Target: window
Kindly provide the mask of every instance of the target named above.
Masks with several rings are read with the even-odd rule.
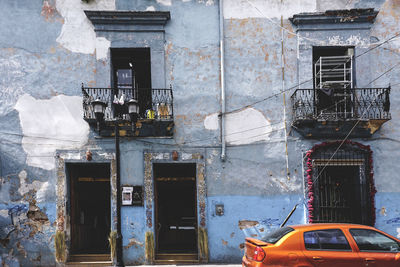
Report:
[[[274,244],[277,242],[286,235],[291,232],[295,230],[294,229],[290,227],[282,227],[284,228],[279,228],[273,231],[272,231],[262,238],[261,240],[265,242]]]
[[[352,89],[354,86],[354,79],[353,75],[354,71],[354,56],[354,47],[313,47],[313,65],[314,87],[315,90],[314,94],[316,114],[318,114],[320,119],[326,120],[331,119],[340,119],[352,117],[352,112],[354,112],[352,103],[353,103]]]
[[[313,152],[311,156],[312,161],[310,167],[313,173],[307,182],[312,182],[311,192],[312,196],[312,223],[352,223],[372,225],[374,217],[373,199],[374,195],[373,174],[371,171],[371,154],[369,148],[353,141],[346,144],[342,144],[338,150],[339,142],[320,144]]]
[[[393,252],[400,252],[400,244],[394,240],[380,233],[373,230],[363,229],[350,229],[350,232],[356,242],[358,247],[359,247],[360,251]]]
[[[328,229],[326,230],[322,230],[306,232],[304,234],[304,238],[305,248],[311,250],[338,250],[351,251],[351,248],[346,238],[343,233],[340,229]]]
[[[360,195],[359,172],[359,166],[347,166],[343,165],[333,166],[327,166],[323,165],[316,168],[320,174],[318,181],[318,191],[317,198],[319,210],[319,222],[338,222],[361,223],[361,210]]]
[[[129,98],[136,99],[139,103],[139,113],[141,117],[144,117],[146,110],[152,108],[151,77],[150,48],[111,48],[112,72],[112,79],[114,91],[114,100],[117,100],[121,102]]]

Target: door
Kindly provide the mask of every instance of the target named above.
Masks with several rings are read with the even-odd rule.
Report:
[[[314,231],[304,232],[304,247],[305,245],[304,254],[314,266],[323,267],[339,266],[342,267],[359,267],[363,266],[357,253],[353,251],[348,241],[343,233],[340,229],[326,229]]]
[[[380,266],[385,267],[391,267],[400,266],[400,242],[397,241],[383,234],[373,230],[367,229],[350,229],[350,232],[356,243],[360,251],[359,254],[362,261],[364,265],[362,266],[376,267]]]
[[[156,250],[157,254],[190,254],[197,253],[197,231],[196,188],[196,164],[154,164],[154,171],[156,195]]]
[[[71,246],[70,250],[72,255],[77,254],[109,254],[108,236],[110,231],[110,171],[109,164],[72,164],[67,167],[70,174],[70,194],[71,234]]]

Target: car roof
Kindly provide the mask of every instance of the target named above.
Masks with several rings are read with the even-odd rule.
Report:
[[[372,229],[376,230],[375,229],[374,227],[363,225],[358,224],[338,223],[317,223],[313,224],[294,225],[288,226],[298,230],[316,230],[320,229],[339,228],[355,228]]]

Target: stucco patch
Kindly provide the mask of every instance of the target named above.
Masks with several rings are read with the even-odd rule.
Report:
[[[45,202],[46,200],[46,192],[48,192],[50,188],[50,183],[48,182],[44,182],[41,186],[39,190],[37,191],[36,196],[36,200],[38,203]]]
[[[89,54],[94,53],[96,46],[96,36],[93,25],[89,21],[84,13],[84,10],[115,10],[115,0],[92,1],[88,3],[80,0],[57,0],[56,5],[57,10],[65,20],[60,34],[57,39],[57,42],[65,48],[73,52]]]
[[[242,144],[248,144],[259,141],[269,140],[269,134],[273,130],[270,123],[261,112],[253,108],[248,108],[241,111],[227,114],[225,122],[225,136],[228,143],[237,145]],[[217,112],[206,117],[204,121],[204,127],[209,130],[217,130],[219,127],[219,118]]]
[[[22,143],[23,148],[27,155],[26,163],[31,166],[50,170],[55,167],[54,153],[56,149],[78,149],[87,142],[89,133],[89,126],[82,118],[83,111],[82,108],[82,98],[77,96],[69,96],[61,95],[53,97],[48,100],[42,100],[36,99],[26,93],[17,100],[15,108],[19,113],[20,122],[23,134]]]
[[[242,111],[235,113],[229,114],[226,118],[226,142],[233,144],[247,144],[255,142],[269,139],[269,133],[271,132],[271,128],[270,123],[264,116],[261,112],[253,108],[249,108]]]
[[[100,37],[96,38],[96,58],[97,60],[102,59],[106,59],[107,57],[109,47],[110,49],[111,42],[105,38],[103,37]]]
[[[204,121],[204,127],[209,130],[218,130],[219,126],[218,115],[218,113],[214,113],[212,114],[207,116]]]
[[[15,55],[11,53],[4,53],[0,59],[0,71],[2,74],[0,81],[1,90],[0,91],[0,115],[4,115],[12,110],[13,104],[18,97],[23,94],[24,90],[23,85],[23,81],[28,78],[26,76],[36,71],[40,71],[40,64],[38,60],[34,60],[33,64],[23,64],[23,57],[19,55]]]
[[[28,183],[26,182],[27,176],[27,172],[24,170],[22,170],[19,174],[18,176],[20,180],[20,186],[18,190],[18,191],[21,195],[22,196],[32,190],[38,191],[41,187],[43,183],[39,181],[33,181],[32,183]]]
[[[260,18],[264,17],[273,18],[280,18],[281,14],[285,19],[293,15],[303,12],[315,12],[317,8],[315,0],[297,0],[287,1],[275,0],[271,1],[259,0],[232,0],[224,2],[224,18],[228,19],[231,18],[241,19],[252,18]]]
[[[157,0],[157,4],[158,3],[165,6],[171,6],[172,2],[171,4],[171,0]]]
[[[4,210],[0,210],[0,217],[6,218],[10,215],[8,215],[8,210],[6,209],[2,209]]]
[[[333,46],[337,46],[354,45],[354,46],[366,48],[369,47],[369,40],[365,39],[358,35],[351,35],[349,38],[345,39],[344,39],[340,36],[336,35],[337,36],[330,36],[329,39],[328,44]]]
[[[153,6],[148,6],[146,9],[146,11],[155,11],[155,7]]]

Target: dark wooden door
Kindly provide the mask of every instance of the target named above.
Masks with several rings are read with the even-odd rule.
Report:
[[[94,177],[87,177],[85,172],[79,172],[79,166],[74,168],[72,167],[70,183],[70,202],[71,244],[70,248],[71,254],[98,254],[109,253],[108,237],[110,230],[110,210],[110,178],[101,178],[93,171]],[[93,166],[87,167],[89,169]],[[104,175],[108,175],[106,172]]]

